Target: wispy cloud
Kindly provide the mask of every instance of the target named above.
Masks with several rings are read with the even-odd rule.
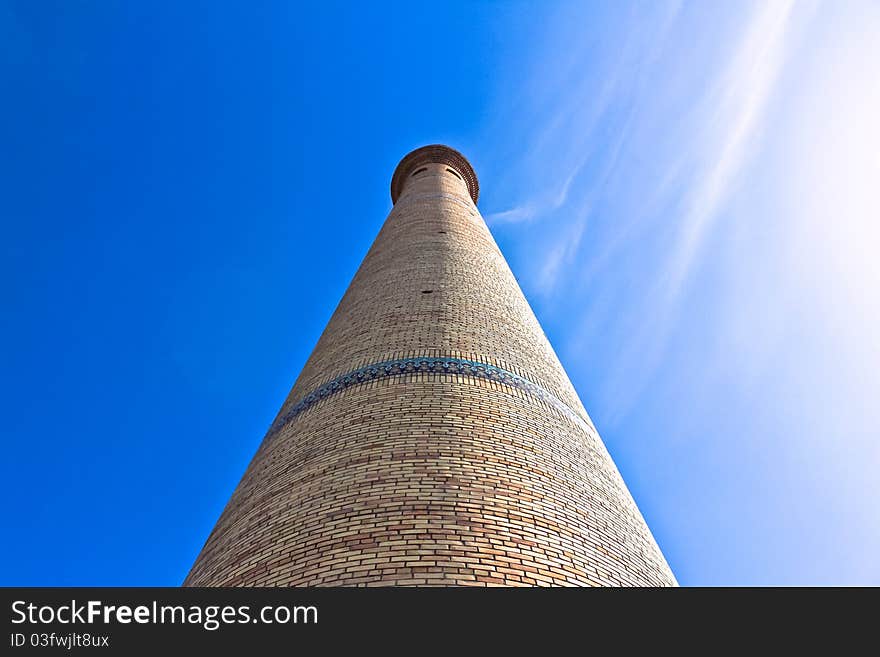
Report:
[[[565,235],[547,254],[539,271],[536,282],[536,290],[544,295],[549,295],[558,288],[558,283],[564,266],[574,258],[580,246],[587,222],[587,217],[583,216],[570,226]]]
[[[485,218],[490,225],[495,225],[506,223],[530,222],[547,215],[563,206],[567,202],[573,182],[583,167],[587,159],[583,157],[564,180],[561,186],[552,195],[533,200],[506,210],[489,214]]]
[[[629,333],[627,343],[621,346],[616,372],[608,381],[609,417],[618,420],[630,410],[654,376],[679,325],[682,293],[694,278],[701,249],[719,225],[719,219],[747,164],[760,146],[765,127],[768,106],[786,57],[786,35],[794,3],[787,0],[783,2],[757,3],[729,56],[716,85],[710,89],[680,133],[673,178],[665,180],[662,186],[671,207],[683,209],[671,217],[676,239],[658,262],[654,288],[646,297],[651,300],[640,308],[641,321]]]
[[[584,231],[597,203],[617,176],[626,145],[631,136],[630,128],[646,108],[637,101],[642,89],[651,82],[650,71],[661,53],[681,8],[681,2],[675,1],[657,7],[656,11],[635,16],[623,39],[610,40],[598,47],[588,39],[582,39],[577,18],[571,15],[559,16],[558,28],[567,34],[566,38],[554,40],[549,46],[556,56],[546,58],[554,66],[549,70],[541,70],[525,83],[536,105],[528,121],[537,128],[523,143],[518,176],[528,178],[528,184],[519,187],[533,192],[533,196],[509,208],[486,214],[489,226],[533,230],[532,225],[540,224],[543,234],[536,236],[532,251],[535,257],[528,287],[545,298],[555,297],[585,265],[578,260]]]
[[[485,218],[489,225],[495,225],[503,223],[518,223],[532,220],[538,215],[539,207],[537,204],[531,202],[526,204],[517,206],[506,210],[489,214]]]
[[[531,184],[524,188],[529,190],[529,196],[512,207],[489,213],[485,217],[489,225],[526,224],[547,219],[570,202],[575,181],[591,158],[599,154],[594,145],[603,120],[620,94],[620,87],[630,79],[633,67],[639,68],[636,53],[639,44],[632,34],[623,44],[615,43],[599,63],[591,43],[577,41],[577,22],[564,11],[556,19],[560,28],[569,33],[569,37],[547,44],[553,54],[545,60],[553,66],[541,68],[523,83],[533,106],[525,112],[528,122],[534,129],[516,150],[516,160],[522,163],[519,174],[525,173]],[[595,70],[584,66],[584,62],[591,62]],[[577,46],[561,48],[561,42]],[[596,71],[601,71],[601,76],[595,76]]]
[[[646,240],[665,241],[643,273],[641,318],[622,347],[617,371],[622,383],[614,405],[623,412],[651,375],[677,320],[678,297],[691,276],[703,243],[712,233],[740,174],[761,143],[767,110],[786,57],[786,39],[794,0],[781,0],[770,3],[755,2],[741,27],[726,35],[733,43],[725,49],[720,43],[714,72],[712,64],[688,66],[691,53],[683,42],[693,37],[681,3],[671,2],[648,20],[633,14],[624,39],[599,51],[577,45],[573,58],[591,65],[567,66],[567,73],[528,83],[541,98],[558,100],[549,114],[530,117],[538,128],[524,146],[528,154],[518,175],[530,182],[525,188],[554,190],[486,216],[490,226],[513,226],[529,234],[531,264],[526,286],[546,299],[561,298],[557,291],[578,289],[587,277],[605,269],[632,251],[633,243]],[[582,251],[586,225],[591,225],[589,258]],[[657,230],[652,216],[660,211],[664,230]],[[717,81],[700,95],[703,78]],[[596,324],[596,317],[582,317],[585,322]],[[683,97],[698,99],[683,106]],[[676,77],[668,78],[670,62]],[[610,224],[605,212],[616,215]],[[618,387],[610,380],[608,390]]]
[[[694,175],[695,183],[687,193],[684,218],[676,250],[671,260],[665,282],[671,295],[676,296],[687,279],[696,256],[745,162],[754,151],[761,133],[766,108],[785,58],[785,36],[794,2],[790,0],[780,0],[775,2],[759,3],[747,30],[710,102],[710,112],[703,120],[713,134],[703,143],[693,144],[704,167]]]

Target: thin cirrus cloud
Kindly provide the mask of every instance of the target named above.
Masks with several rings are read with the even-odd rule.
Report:
[[[693,262],[722,205],[744,164],[753,152],[763,127],[764,111],[771,96],[774,83],[785,61],[786,31],[794,4],[793,0],[780,1],[760,4],[754,13],[743,39],[735,51],[728,69],[721,77],[719,85],[712,95],[703,124],[719,134],[710,136],[705,142],[694,146],[698,154],[694,157],[702,162],[703,169],[692,178],[697,181],[687,192],[686,208],[679,239],[669,266],[666,282],[670,294],[677,295],[689,276]]]
[[[604,72],[599,82],[586,71],[582,77],[567,80],[570,97],[552,117],[535,117],[534,124],[546,126],[528,139],[525,179],[542,182],[523,187],[555,191],[525,200],[513,207],[487,213],[486,220],[492,227],[545,221],[562,210],[572,224],[555,243],[546,247],[546,261],[537,269],[538,289],[547,295],[566,283],[565,277],[547,275],[565,260],[570,264],[579,246],[585,218],[597,197],[613,188],[627,172],[618,166],[640,148],[651,150],[640,129],[659,129],[655,124],[638,125],[638,121],[649,114],[658,79],[665,79],[668,73],[662,70],[665,43],[681,11],[680,3],[671,3],[646,49],[635,36],[647,34],[645,25],[635,23],[621,50],[596,67]],[[710,76],[717,81],[707,92],[694,92],[700,99],[687,116],[686,130],[672,117],[664,129],[677,132],[675,152],[667,154],[666,175],[661,178],[630,182],[627,192],[644,198],[665,199],[685,208],[676,222],[678,235],[663,272],[657,275],[673,298],[685,284],[693,264],[741,170],[759,142],[764,112],[785,59],[786,30],[794,4],[793,0],[756,4],[738,45],[733,48],[726,71]],[[592,157],[603,160],[582,185],[574,185]],[[552,152],[561,164],[555,166],[534,155]],[[539,80],[531,84],[539,93],[552,94]],[[616,236],[610,235],[609,244],[599,246],[616,246]],[[599,83],[600,91],[591,97],[589,91]],[[582,57],[593,56],[587,50],[580,51]],[[569,170],[559,175],[566,162]],[[628,144],[641,138],[643,143]]]
[[[523,135],[522,148],[515,159],[520,165],[507,177],[515,186],[502,193],[503,199],[515,198],[524,189],[533,194],[511,207],[485,213],[490,226],[502,231],[534,228],[543,234],[535,240],[536,257],[530,284],[533,291],[544,297],[552,297],[566,286],[593,211],[623,177],[632,140],[645,109],[639,102],[650,94],[652,70],[660,58],[681,9],[681,2],[669,2],[642,12],[631,20],[622,34],[597,30],[597,36],[584,37],[583,25],[599,25],[592,17],[571,14],[568,5],[551,20],[543,56],[533,58],[538,64],[527,81],[515,80],[516,86],[528,89],[528,102],[516,103],[516,110],[534,130]],[[504,110],[499,111],[502,126],[518,122]],[[514,95],[508,90],[503,93],[504,98]]]
[[[530,222],[547,215],[566,204],[573,181],[583,165],[582,160],[568,176],[555,194],[540,200],[533,200],[506,210],[496,212],[486,215],[486,221],[491,225],[497,225],[507,223]]]
[[[655,14],[627,21],[624,38],[611,39],[604,49],[573,48],[588,65],[572,67],[567,79],[549,76],[555,86],[545,84],[545,71],[538,70],[530,86],[538,96],[558,97],[560,84],[568,89],[568,97],[549,118],[536,112],[529,123],[543,127],[523,141],[527,146],[520,188],[556,190],[486,215],[490,226],[501,231],[532,230],[529,241],[532,258],[523,284],[548,304],[570,303],[571,290],[582,288],[586,279],[619,266],[618,259],[632,257],[640,242],[655,242],[663,247],[648,247],[640,279],[651,302],[639,306],[639,318],[618,347],[617,367],[605,386],[613,400],[614,415],[627,412],[661,360],[666,341],[677,320],[678,297],[693,275],[703,245],[718,224],[720,213],[742,170],[760,144],[767,107],[786,57],[786,36],[794,4],[790,1],[756,4],[721,40],[717,55],[706,64],[690,61],[688,16],[679,3],[671,3]],[[608,310],[604,305],[585,303],[580,322],[593,325],[612,320],[593,317]],[[588,253],[583,236],[590,233]],[[552,47],[561,48],[559,38]]]
[[[774,85],[785,63],[787,38],[794,2],[757,3],[741,31],[742,35],[730,50],[729,63],[717,77],[718,83],[707,92],[688,122],[687,131],[682,133],[675,164],[670,167],[676,177],[665,179],[663,189],[653,188],[647,193],[667,196],[665,206],[675,209],[669,218],[675,236],[653,273],[654,284],[649,296],[651,301],[639,309],[646,320],[630,334],[626,345],[621,346],[618,365],[606,388],[611,400],[611,416],[616,418],[630,411],[660,366],[669,341],[681,321],[680,298],[701,270],[699,259],[704,245],[718,229],[725,210],[725,201],[730,198],[750,160],[761,146],[761,138],[766,129],[767,108],[773,97]]]

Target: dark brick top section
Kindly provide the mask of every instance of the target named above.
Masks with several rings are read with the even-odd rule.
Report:
[[[434,163],[445,164],[455,169],[464,179],[473,202],[476,204],[479,196],[479,183],[475,172],[468,160],[459,152],[447,146],[436,144],[421,147],[411,152],[403,158],[396,168],[391,181],[391,194],[392,200],[395,204],[403,189],[404,183],[409,174],[422,165]]]

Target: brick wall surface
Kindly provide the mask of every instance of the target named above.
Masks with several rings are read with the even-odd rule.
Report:
[[[465,159],[453,150],[435,146],[405,157],[395,174],[395,205],[186,579],[184,585],[675,585],[675,579],[476,207],[476,177]]]

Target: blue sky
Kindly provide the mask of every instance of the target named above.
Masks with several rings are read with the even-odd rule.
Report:
[[[870,2],[727,3],[399,3],[377,9],[330,3],[305,9],[290,3],[0,3],[0,153],[0,290],[2,294],[3,530],[0,583],[32,585],[175,585],[180,583],[388,212],[390,173],[404,153],[426,143],[445,142],[469,156],[480,178],[482,211],[679,580],[683,584],[880,584],[880,268],[876,256],[880,243],[880,5]]]

